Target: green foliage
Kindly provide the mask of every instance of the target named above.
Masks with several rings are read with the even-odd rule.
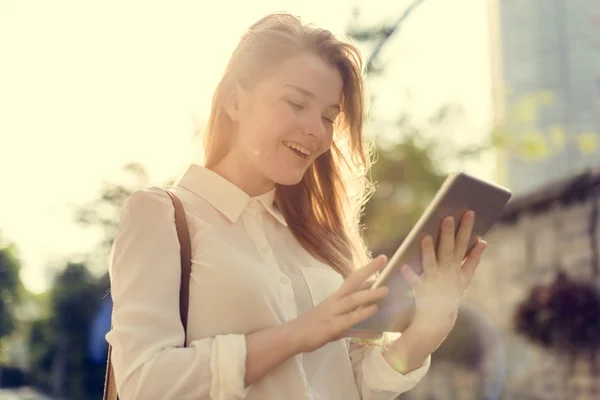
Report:
[[[51,319],[47,317],[42,318],[32,321],[30,326],[28,338],[28,343],[30,363],[30,372],[31,380],[41,387],[47,390],[51,390],[50,383],[52,381],[51,370],[54,358],[56,357],[58,345],[57,345],[58,335],[53,331]]]
[[[456,113],[456,107],[444,106],[435,111],[424,126],[417,125],[403,109],[393,125],[387,127],[376,138],[377,157],[371,171],[371,178],[376,186],[376,191],[366,206],[362,223],[366,228],[366,239],[374,253],[383,252],[388,254],[394,251],[415,223],[435,194],[446,176],[446,166],[450,160],[455,164],[457,159],[466,161],[479,156],[493,145],[492,138],[476,145],[458,146],[443,131],[448,129],[447,123]],[[393,20],[381,21],[375,25],[366,26],[360,22],[360,12],[356,11],[347,31],[348,35],[357,43],[373,49],[366,62],[366,73],[368,78],[381,78],[385,72],[385,65],[379,62],[379,55],[384,47],[389,44],[391,37],[399,32],[401,27],[424,0],[415,0]],[[371,92],[371,98],[376,97]]]
[[[148,185],[149,178],[145,170],[140,164],[135,163],[131,163],[123,166],[124,178],[123,182],[104,182],[100,191],[100,197],[76,210],[76,222],[84,226],[102,229],[104,238],[100,244],[99,249],[102,258],[104,258],[114,239],[118,231],[119,225],[119,214],[126,200],[134,191],[139,189]]]
[[[16,255],[16,248],[12,245],[0,249],[0,340],[9,335],[15,330],[17,324],[16,319],[16,308],[23,294],[24,289],[20,277],[20,263]]]
[[[496,129],[492,134],[502,138],[500,147],[505,151],[516,154],[524,161],[536,161],[546,159],[563,151],[567,146],[571,146],[579,151],[581,155],[596,153],[600,150],[597,133],[587,131],[577,132],[568,131],[565,127],[558,124],[552,125],[543,130],[538,127],[539,116],[543,113],[555,113],[555,94],[548,90],[539,90],[510,97],[506,110],[504,121]]]
[[[359,21],[360,13],[359,9],[354,10],[353,18],[347,30],[347,35],[359,43],[370,44],[374,49],[366,61],[365,70],[367,74],[381,74],[384,70],[385,65],[380,62],[379,55],[382,50],[396,32],[399,31],[403,24],[412,14],[425,0],[413,0],[392,22],[386,21],[384,22],[380,21],[376,26],[362,26]]]
[[[103,298],[108,294],[109,284],[108,274],[103,274],[99,279],[91,273],[89,264],[69,262],[53,281],[50,290],[46,293],[38,295],[37,302],[46,308],[41,317],[31,323],[28,333],[28,342],[31,368],[30,377],[33,383],[51,393],[74,400],[96,398],[102,393],[105,368],[105,363],[98,364],[90,360],[88,344],[91,325]],[[148,177],[142,165],[132,163],[123,167],[124,175],[121,182],[104,182],[97,199],[76,210],[76,221],[83,226],[100,229],[103,237],[96,254],[90,254],[90,260],[105,260],[111,245],[119,229],[119,215],[126,200],[134,191],[148,185]]]
[[[69,262],[55,278],[50,289],[40,301],[48,307],[43,316],[31,324],[28,340],[30,350],[31,378],[35,384],[56,395],[65,396],[70,399],[88,399],[101,394],[104,380],[105,364],[97,364],[89,359],[88,342],[92,321],[103,299],[108,294],[109,280],[107,273],[98,278],[91,273],[89,265]],[[119,228],[119,215],[126,200],[134,191],[148,185],[148,175],[141,165],[133,163],[125,166],[123,179],[118,182],[104,182],[98,198],[76,210],[76,221],[83,226],[100,229],[103,236],[97,254],[90,254],[90,260],[105,260]]]
[[[20,276],[20,271],[21,265],[14,245],[8,245],[0,249],[0,386],[2,386],[3,370],[10,362],[9,358],[8,351],[13,339],[11,336],[15,335],[19,327],[18,309],[21,300],[25,292]]]
[[[371,171],[371,178],[376,184],[377,189],[370,201],[366,205],[363,223],[367,227],[366,234],[369,245],[375,251],[393,249],[398,245],[414,224],[436,192],[444,179],[444,175],[433,158],[435,142],[423,143],[417,132],[403,137],[399,142],[386,146],[378,145],[378,157]]]
[[[88,344],[91,322],[105,293],[103,287],[84,264],[68,263],[63,271],[57,275],[48,295],[48,314],[32,323],[29,333],[30,361],[32,368],[32,378],[37,385],[58,395],[65,396],[71,399],[87,399],[93,393],[100,394],[102,387],[102,377],[104,366],[93,363],[88,357]]]

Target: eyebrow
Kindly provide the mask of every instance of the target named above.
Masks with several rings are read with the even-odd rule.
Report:
[[[316,98],[315,94],[301,87],[294,85],[285,85],[286,88],[290,88],[308,97],[312,98]],[[339,105],[337,104],[333,104],[327,107],[329,108],[333,108],[339,111],[341,110]]]

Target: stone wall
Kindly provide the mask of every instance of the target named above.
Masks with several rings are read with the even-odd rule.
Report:
[[[517,305],[525,298],[532,286],[551,282],[559,268],[566,272],[570,278],[600,285],[593,270],[594,256],[590,228],[594,222],[593,206],[598,205],[599,199],[593,195],[600,187],[600,174],[588,174],[581,185],[582,176],[576,177],[570,182],[562,182],[561,186],[548,188],[546,197],[543,191],[528,199],[517,199],[512,207],[507,207],[507,214],[486,236],[489,245],[464,299],[465,303],[481,312],[479,318],[484,320],[497,331],[499,344],[505,356],[487,356],[487,371],[467,370],[456,365],[436,364],[434,355],[432,369],[424,381],[401,399],[486,399],[491,398],[514,399],[556,399],[583,400],[600,398],[600,368],[598,363],[595,371],[588,356],[574,360],[572,368],[568,359],[541,349],[514,333],[512,320]],[[504,380],[501,398],[482,383],[485,379],[493,381]],[[597,238],[595,246],[600,247]]]

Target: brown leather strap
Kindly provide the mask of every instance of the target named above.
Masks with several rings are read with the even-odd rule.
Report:
[[[188,225],[184,210],[181,202],[177,196],[171,192],[167,191],[172,200],[175,211],[174,213],[177,235],[179,240],[180,246],[181,274],[180,299],[180,316],[186,335],[186,340],[184,343],[184,348],[187,342],[187,327],[189,295],[189,286],[191,271],[191,246]]]
[[[191,243],[187,221],[184,209],[181,202],[177,196],[170,191],[166,190],[172,201],[174,208],[174,216],[177,234],[180,246],[181,275],[180,296],[180,316],[185,335],[185,339],[183,345],[185,348],[187,341],[187,322],[189,303],[189,286],[191,271]],[[107,367],[105,377],[103,400],[116,400],[118,396],[115,383],[113,367],[111,360],[112,348],[109,344],[107,359]]]

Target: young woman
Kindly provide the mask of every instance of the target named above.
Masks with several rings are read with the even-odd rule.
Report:
[[[423,240],[423,257],[426,273],[420,278],[406,270],[406,277],[415,287],[416,313],[408,330],[381,345],[362,345],[349,329],[377,311],[373,303],[385,296],[388,289],[366,290],[366,281],[385,265],[385,256],[368,261],[358,225],[369,163],[362,137],[364,104],[360,54],[354,47],[335,38],[330,32],[303,24],[288,14],[268,15],[250,27],[235,50],[214,95],[205,143],[206,157],[203,166],[192,164],[174,189],[184,205],[191,237],[192,254],[187,337],[179,316],[180,258],[171,200],[164,190],[155,187],[138,191],[129,198],[121,214],[120,231],[113,247],[110,269],[113,303],[113,328],[108,334],[117,385],[122,400],[211,399],[341,399],[390,400],[410,389],[423,377],[429,367],[430,355],[453,327],[460,297],[476,267],[485,244],[480,242],[466,258],[466,241],[475,217],[467,212],[455,237],[454,220],[444,221],[442,239],[436,255],[430,237]]]

